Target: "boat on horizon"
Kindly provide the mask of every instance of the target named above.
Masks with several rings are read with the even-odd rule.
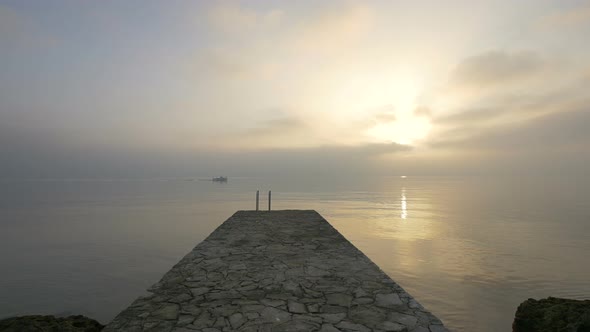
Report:
[[[218,176],[220,177],[213,177],[212,180],[214,182],[227,182],[228,178],[223,176]]]

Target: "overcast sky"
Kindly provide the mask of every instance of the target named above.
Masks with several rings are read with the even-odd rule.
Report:
[[[172,176],[251,175],[291,173],[310,174],[433,174],[586,173],[590,166],[590,1],[205,1],[0,1],[0,178]]]

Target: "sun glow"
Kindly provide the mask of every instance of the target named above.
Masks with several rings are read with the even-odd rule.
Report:
[[[377,141],[388,141],[406,145],[411,144],[426,137],[430,129],[431,125],[429,120],[421,117],[416,117],[412,115],[407,117],[397,119],[392,122],[378,123],[367,131],[367,134]]]
[[[415,114],[414,111],[418,106],[417,101],[422,88],[419,80],[403,76],[392,82],[391,89],[393,96],[391,98],[392,114],[395,118],[385,119],[376,118],[375,123],[372,127],[367,130],[367,135],[373,139],[380,142],[394,142],[400,144],[411,144],[418,140],[424,139],[427,135],[431,126],[429,118]]]

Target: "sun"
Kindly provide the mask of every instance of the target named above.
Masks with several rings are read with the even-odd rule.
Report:
[[[431,122],[429,118],[424,116],[415,114],[415,110],[418,106],[417,103],[422,87],[420,80],[416,79],[416,76],[404,75],[397,75],[396,79],[388,81],[388,90],[390,93],[386,100],[393,107],[392,116],[387,120],[376,118],[374,125],[365,132],[373,140],[379,142],[394,142],[399,144],[408,145],[412,144],[419,140],[426,138],[431,128]]]
[[[350,128],[348,123],[363,123],[359,132],[355,139],[365,142],[378,143],[393,142],[406,145],[414,144],[418,141],[426,138],[431,127],[429,117],[415,114],[415,109],[419,106],[419,102],[425,89],[424,75],[408,65],[372,70],[352,69],[332,75],[324,84],[330,88],[326,90],[319,88],[313,90],[314,101],[322,106],[321,113],[326,114],[334,128]]]
[[[429,119],[422,117],[418,117],[413,115],[398,118],[395,121],[378,123],[367,131],[368,136],[379,142],[393,142],[404,145],[410,145],[418,141],[426,138],[431,127]]]

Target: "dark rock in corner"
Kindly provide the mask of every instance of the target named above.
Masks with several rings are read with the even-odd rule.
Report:
[[[576,300],[548,297],[550,298],[538,300],[529,299],[520,304],[517,310],[513,324],[513,332],[590,332],[590,300]]]
[[[65,317],[61,317],[37,315],[14,317],[0,320],[0,331],[5,332],[62,332],[96,332],[100,331],[105,327],[96,321],[87,317],[80,315]]]

